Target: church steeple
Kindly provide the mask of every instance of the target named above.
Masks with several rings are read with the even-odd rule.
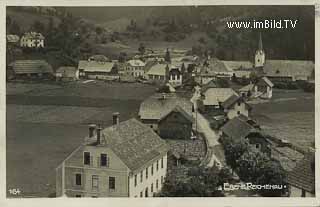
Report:
[[[262,51],[263,49],[262,39],[261,36],[261,32],[259,32],[259,43],[258,50]]]

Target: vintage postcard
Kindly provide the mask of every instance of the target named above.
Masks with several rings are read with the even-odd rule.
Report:
[[[106,2],[72,1],[8,1],[2,4],[3,33],[1,37],[3,94],[3,139],[1,146],[3,154],[3,206],[33,206],[54,205],[72,206],[103,205],[171,206],[184,205],[211,206],[215,205],[232,206],[250,205],[315,206],[320,205],[317,198],[320,186],[316,175],[319,171],[317,131],[319,127],[318,117],[317,80],[319,61],[319,5],[314,1],[284,1],[283,4],[252,1],[248,2],[172,1],[158,3],[147,1]]]

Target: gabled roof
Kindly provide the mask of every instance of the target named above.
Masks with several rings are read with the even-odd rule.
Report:
[[[238,94],[232,89],[230,88],[208,88],[204,93],[205,98],[203,102],[204,105],[219,105],[219,102],[221,102],[221,103],[227,100],[230,96]]]
[[[232,138],[244,138],[250,134],[252,132],[256,131],[256,129],[254,127],[247,123],[247,122],[245,119],[249,120],[245,117],[246,118],[242,118],[245,116],[237,117],[235,117],[227,122],[221,129],[223,133]]]
[[[144,119],[159,120],[173,110],[177,106],[181,107],[185,112],[192,116],[192,103],[188,99],[180,97],[174,94],[165,94],[165,98],[162,98],[162,94],[156,94],[152,96],[151,96],[141,103],[139,111],[139,115],[141,119]]]
[[[207,89],[212,88],[217,88],[218,86],[214,80],[209,81],[207,84],[206,84],[201,87],[201,93],[204,93]]]
[[[315,67],[314,63],[312,61],[296,60],[267,60],[263,68],[265,74],[269,77],[306,77],[306,76],[310,77]]]
[[[233,95],[231,96],[225,101],[221,104],[224,109],[230,109],[235,103],[239,102],[239,101],[244,103],[246,105],[247,109],[251,109],[251,106],[245,102],[245,101],[242,96],[237,95]]]
[[[15,60],[17,61],[13,62],[12,66],[15,73],[16,74],[24,74],[41,73],[53,73],[53,70],[51,65],[49,64],[44,60]]]
[[[211,59],[206,62],[210,65],[206,66],[203,66],[201,69],[201,75],[205,75],[203,76],[210,75],[214,75],[218,73],[226,73],[230,72],[227,68],[225,64],[221,61],[217,59]]]
[[[166,153],[169,149],[169,147],[164,140],[159,137],[151,128],[144,124],[133,118],[126,121],[121,122],[116,126],[110,126],[106,128],[101,131],[102,134],[100,144],[97,145],[96,141],[96,137],[88,138],[85,143],[90,146],[106,147],[110,148],[131,171],[135,171],[140,169],[156,159],[158,159]]]
[[[78,65],[78,69],[82,69],[86,72],[111,72],[113,67],[114,67],[115,63],[111,62],[104,62],[92,61],[80,60]]]
[[[147,73],[147,75],[154,75],[165,76],[166,74],[166,70],[167,64],[162,64],[159,63],[152,65]]]
[[[62,77],[68,77],[72,78],[76,76],[76,71],[78,70],[74,67],[66,66],[63,66],[59,67],[56,71],[56,73],[60,73],[64,76]]]
[[[245,92],[252,91],[254,87],[254,84],[251,83],[239,89],[240,92]]]
[[[134,60],[130,60],[126,63],[129,63],[127,64],[133,67],[144,67],[146,64],[142,61],[138,59],[132,59]]]
[[[254,64],[249,61],[222,61],[229,72],[230,71],[243,70],[252,69]]]
[[[41,39],[41,40],[45,39],[43,35],[41,33],[33,32],[28,32],[24,34],[23,37],[23,38],[30,39]]]
[[[192,123],[194,122],[192,121],[194,121],[192,116],[185,111],[184,109],[177,105],[174,109],[170,111],[160,119],[160,121],[164,119],[169,115],[174,112],[180,113],[183,116],[189,121]]]
[[[306,154],[303,159],[298,162],[296,166],[288,175],[288,182],[289,184],[298,188],[306,190],[307,192],[311,192],[314,193],[315,191],[315,155],[310,153],[311,154]]]
[[[260,80],[266,83],[268,86],[272,87],[275,85],[266,77],[262,77]]]
[[[12,43],[14,43],[19,42],[20,38],[18,35],[14,35],[10,34],[6,36],[7,42]]]

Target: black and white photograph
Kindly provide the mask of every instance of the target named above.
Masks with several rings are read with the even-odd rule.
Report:
[[[136,198],[201,197],[263,197],[316,198],[316,141],[316,58],[316,17],[316,4],[279,5],[185,5],[181,1],[178,5],[78,6],[76,2],[71,6],[18,5],[5,7],[5,32],[6,44],[3,48],[5,60],[5,124],[5,195],[7,199],[38,198],[107,198],[111,197]]]

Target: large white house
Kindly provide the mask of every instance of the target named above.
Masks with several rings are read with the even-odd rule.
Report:
[[[129,60],[126,65],[126,73],[129,75],[131,75],[135,77],[143,77],[145,75],[144,71],[145,73],[144,69],[146,65],[144,62],[138,59],[131,59],[133,60]]]
[[[44,48],[45,44],[44,43],[45,38],[44,37],[41,33],[33,32],[28,32],[23,35],[20,40],[20,45],[21,47],[34,48]]]
[[[169,147],[151,128],[135,119],[130,119],[123,122],[119,122],[119,113],[113,113],[113,125],[103,129],[99,126],[89,125],[89,136],[85,138],[85,142],[67,157],[56,169],[56,193],[57,197],[65,195],[69,197],[152,197],[155,193],[160,192],[166,176],[167,168],[167,154]]]

